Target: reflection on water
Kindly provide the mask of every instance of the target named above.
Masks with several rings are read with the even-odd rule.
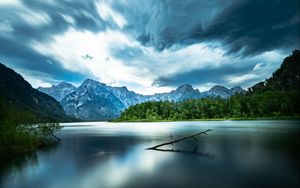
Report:
[[[67,187],[77,188],[82,187],[126,187],[130,188],[141,187],[299,187],[300,166],[299,162],[300,126],[298,121],[211,121],[205,122],[123,123],[107,123],[99,122],[63,124],[66,126],[58,134],[62,140],[60,144],[50,150],[44,151],[39,151],[31,157],[26,156],[19,160],[2,159],[0,168],[1,186],[10,188],[19,187],[29,188],[36,187],[50,188]],[[166,141],[170,141],[170,134],[174,135],[174,139],[202,131],[208,128],[214,130],[207,135],[198,136],[198,143],[192,140],[160,148],[165,151],[144,150],[147,148]],[[197,151],[194,146],[198,146]],[[175,152],[179,150],[185,152]]]
[[[35,167],[33,166],[38,166],[38,157],[37,152],[32,151],[34,152],[29,152],[22,154],[16,154],[8,156],[1,157],[0,159],[1,163],[0,170],[0,182],[6,181],[5,179],[7,175],[14,177],[18,178],[18,177],[25,167],[26,166],[30,166]],[[47,145],[40,149],[41,152],[48,153],[50,154],[57,146],[59,144],[56,142]]]

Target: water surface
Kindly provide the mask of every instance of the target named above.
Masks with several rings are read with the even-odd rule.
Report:
[[[39,151],[35,153],[20,157],[11,157],[7,159],[1,159],[0,173],[1,187],[8,188],[31,188],[35,187],[52,188],[74,188],[123,187],[128,188],[151,187],[251,187],[300,187],[300,165],[299,161],[300,131],[299,121],[204,121],[202,122],[174,122],[152,123],[117,123],[95,122],[74,123],[62,124],[66,126],[57,134],[62,140],[60,144]],[[144,150],[148,147],[171,140],[170,135],[175,139],[209,129],[214,129],[207,135],[199,135],[196,140],[191,139],[178,144],[162,147],[166,150],[180,150],[184,152],[168,152]]]

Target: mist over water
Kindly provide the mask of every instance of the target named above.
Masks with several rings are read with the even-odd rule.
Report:
[[[152,123],[112,123],[100,122],[66,123],[61,131],[57,134],[63,141],[49,150],[40,150],[32,156],[24,157],[18,160],[14,158],[5,159],[1,161],[0,171],[1,179],[1,187],[13,188],[21,187],[25,188],[40,187],[46,188],[69,187],[77,188],[84,187],[126,187],[130,188],[141,187],[299,187],[300,181],[299,145],[300,125],[299,121],[205,121],[201,122],[174,122]],[[164,147],[163,149],[186,151],[184,152],[168,152],[145,150],[146,148],[171,140],[170,135],[175,139],[206,130],[213,129],[208,135],[201,135],[197,137],[197,142],[191,139],[180,143]],[[193,152],[198,145],[197,152]]]

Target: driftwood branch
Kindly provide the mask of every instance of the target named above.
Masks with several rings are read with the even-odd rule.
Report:
[[[180,142],[187,139],[196,139],[196,136],[203,134],[207,135],[207,131],[208,132],[213,130],[207,129],[209,130],[204,130],[206,131],[201,132],[188,136],[178,139],[176,139],[176,140],[164,143],[145,149],[148,150],[160,150],[161,152],[161,149],[157,149],[162,146],[169,145],[171,144],[172,145],[175,143]]]

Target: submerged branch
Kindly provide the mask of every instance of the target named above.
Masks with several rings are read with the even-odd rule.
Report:
[[[173,141],[160,144],[146,149],[147,150],[158,150],[157,148],[161,147],[162,146],[168,145],[182,141],[188,139],[192,139],[190,138],[196,139],[196,136],[203,134],[205,134],[206,136],[207,132],[212,131],[211,129],[208,129],[202,132],[197,133],[192,135],[181,138]]]
[[[178,150],[170,149],[161,149],[157,148],[155,149],[150,149],[152,150],[166,152],[176,152],[188,154],[197,155],[202,157],[213,158],[215,157],[212,154],[208,153],[201,153],[196,150],[192,151],[182,150],[176,149]],[[150,150],[149,148],[146,150]]]
[[[52,133],[49,133],[49,135],[51,135],[53,137],[59,142],[61,141],[61,139]]]

